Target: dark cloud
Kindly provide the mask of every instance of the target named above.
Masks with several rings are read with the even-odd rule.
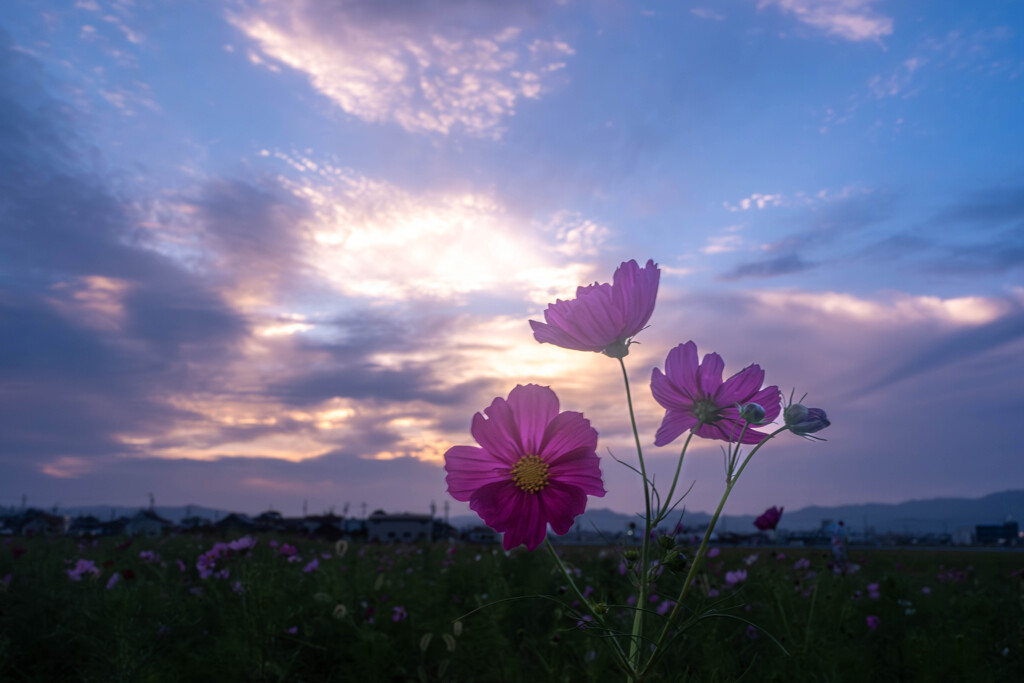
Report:
[[[753,278],[767,278],[803,272],[812,269],[819,264],[805,261],[799,254],[790,253],[763,260],[738,264],[730,271],[719,276],[718,280],[731,281]]]
[[[221,277],[242,281],[234,283],[253,288],[281,290],[298,286],[303,269],[299,243],[304,223],[309,217],[309,207],[277,186],[267,183],[262,186],[238,180],[215,179],[205,186],[195,204],[199,211],[198,218],[209,246],[219,261],[216,270]]]
[[[864,387],[863,392],[874,392],[906,380],[970,359],[979,357],[991,351],[1024,338],[1024,311],[1018,309],[1016,312],[980,326],[952,333],[919,350],[911,357],[890,371],[878,381]]]
[[[133,216],[102,175],[88,163],[89,151],[74,131],[74,117],[46,89],[45,75],[34,60],[13,50],[7,37],[0,36],[0,126],[5,142],[0,148],[0,450],[9,459],[96,456],[130,452],[117,436],[149,429],[164,429],[189,415],[161,399],[204,376],[197,368],[222,361],[246,331],[246,324],[216,292],[159,254],[133,245]]]
[[[946,207],[935,214],[931,223],[940,226],[965,224],[984,229],[1002,228],[1010,224],[1018,228],[1024,227],[1024,186],[1003,186],[983,190],[969,195],[956,204]]]

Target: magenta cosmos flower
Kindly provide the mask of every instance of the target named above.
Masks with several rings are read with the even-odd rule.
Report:
[[[767,435],[749,428],[743,433],[746,423],[740,416],[740,406],[749,403],[758,403],[765,410],[765,421],[771,422],[779,415],[781,408],[781,395],[777,385],[761,389],[764,378],[764,371],[756,364],[751,365],[723,382],[724,361],[717,353],[707,354],[699,365],[696,343],[690,341],[671,350],[666,359],[664,375],[657,367],[652,372],[651,390],[655,398],[667,411],[655,438],[655,446],[665,446],[691,428],[697,436],[731,442],[739,441],[742,432],[742,444],[755,444],[761,442]]]
[[[784,508],[773,506],[755,519],[754,524],[759,530],[763,531],[774,530],[780,521]]]
[[[549,522],[556,535],[568,532],[575,518],[585,510],[588,495],[601,496],[605,494],[596,450],[597,434],[580,412],[559,412],[559,400],[550,388],[530,384],[516,386],[506,399],[496,397],[490,406],[473,417],[471,432],[480,446],[453,446],[444,454],[448,491],[456,500],[467,502],[489,527],[504,534],[503,546],[506,550],[525,544],[531,551],[543,542]]]
[[[543,343],[551,343],[568,349],[606,353],[610,357],[621,358],[628,354],[630,339],[645,327],[653,312],[661,272],[651,259],[642,270],[634,259],[621,264],[614,274],[613,284],[599,283],[578,287],[575,300],[557,300],[544,311],[545,323],[530,320],[536,341]]]

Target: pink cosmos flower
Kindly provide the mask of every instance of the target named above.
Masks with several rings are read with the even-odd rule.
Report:
[[[759,444],[767,435],[749,428],[743,431],[747,423],[740,417],[740,406],[749,403],[758,403],[765,410],[765,421],[771,422],[779,415],[781,408],[781,395],[777,385],[761,389],[764,378],[764,371],[756,364],[751,365],[723,382],[722,377],[724,362],[717,353],[708,353],[699,365],[696,343],[690,341],[672,349],[666,359],[664,375],[657,367],[652,372],[651,388],[655,399],[666,409],[666,414],[655,438],[655,446],[665,446],[691,428],[697,436],[731,442],[737,442],[743,433],[742,444]]]
[[[759,530],[763,531],[772,530],[776,528],[781,518],[784,508],[773,506],[764,512],[762,515],[755,519],[754,524]]]
[[[490,406],[473,417],[471,433],[481,446],[453,446],[444,454],[448,492],[457,500],[466,502],[495,531],[504,532],[503,545],[506,551],[523,544],[532,551],[544,540],[549,522],[556,535],[568,532],[575,518],[585,510],[588,495],[605,496],[596,448],[598,434],[580,412],[559,412],[558,398],[550,388],[530,384],[516,386],[506,399],[496,397]]]
[[[725,576],[725,580],[728,585],[733,586],[747,579],[747,571],[745,570],[741,569],[739,570],[727,572]]]
[[[543,343],[550,343],[569,349],[604,353],[612,358],[621,358],[627,355],[631,338],[645,327],[653,312],[661,272],[651,259],[642,270],[634,259],[621,264],[615,271],[612,284],[600,283],[578,287],[575,300],[557,300],[544,311],[545,323],[530,320],[536,341]]]
[[[866,623],[869,629],[875,630],[879,627],[880,623],[880,618],[874,615],[870,615],[866,617]]]

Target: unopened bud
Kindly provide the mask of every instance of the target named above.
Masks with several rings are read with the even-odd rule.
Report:
[[[605,615],[608,611],[608,607],[606,603],[602,602],[598,602],[593,604],[593,610],[596,614],[601,615]]]
[[[639,557],[639,552],[633,549],[628,549],[623,552],[623,557],[628,561],[636,561]]]
[[[786,424],[792,433],[803,436],[817,432],[830,426],[830,422],[824,410],[817,408],[807,408],[801,404],[794,404],[786,408],[785,415]]]
[[[760,404],[754,403],[747,403],[740,408],[740,417],[749,424],[760,425],[765,418],[766,414],[765,410]]]

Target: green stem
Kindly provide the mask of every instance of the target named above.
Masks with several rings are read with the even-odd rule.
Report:
[[[549,539],[545,536],[545,544],[556,565],[581,604],[592,614],[600,626],[604,627],[605,620],[603,616],[595,611],[591,602],[579,589],[567,568],[562,561]],[[615,653],[620,665],[625,669],[630,677],[634,676],[635,670],[627,659],[624,651],[616,638],[609,638],[615,649]]]
[[[693,436],[693,431],[691,430],[688,435],[678,459],[676,472],[673,478],[669,492],[665,499],[665,503],[663,508],[659,510],[657,518],[659,521],[667,515],[672,506],[672,497],[676,488],[681,471],[682,464],[689,444]]]
[[[640,471],[643,482],[645,509],[645,522],[639,561],[639,592],[637,605],[641,608],[635,613],[631,634],[629,661],[633,672],[639,670],[641,652],[640,648],[644,615],[642,608],[646,604],[648,585],[648,549],[651,526],[651,498],[649,482],[647,477],[644,459],[632,401],[628,375],[623,359],[619,358],[620,365],[624,380],[631,423],[637,451]]]
[[[753,456],[761,447],[775,436],[789,428],[784,426],[771,433],[753,448],[734,475],[729,478],[725,490],[718,506],[708,526],[682,586],[675,605],[669,615],[655,645],[654,651],[643,670],[638,674],[641,680],[661,655],[662,645],[677,617],[684,599],[692,584],[697,569],[704,557],[711,534],[723,510],[727,500],[740,475],[750,461]],[[736,453],[738,454],[740,444],[736,443]]]

